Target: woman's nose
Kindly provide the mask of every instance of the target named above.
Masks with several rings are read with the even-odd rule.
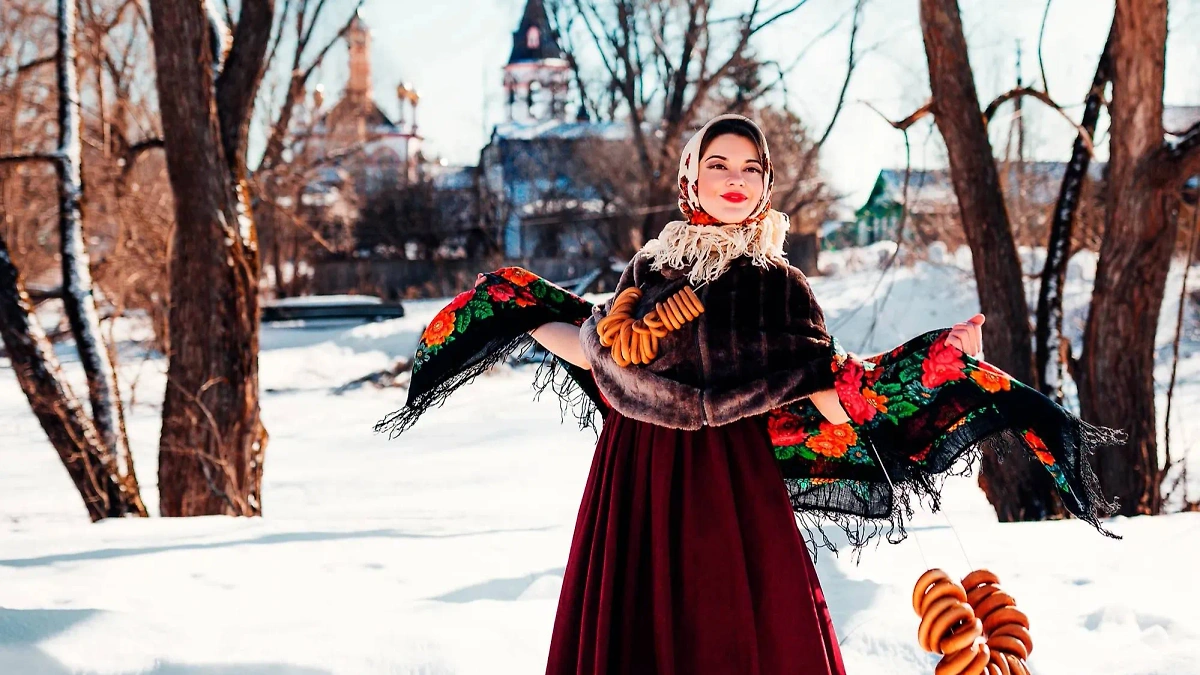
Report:
[[[727,183],[737,185],[745,185],[746,181],[742,172],[736,171],[732,171],[727,179]]]

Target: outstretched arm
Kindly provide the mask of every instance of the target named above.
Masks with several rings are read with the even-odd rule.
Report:
[[[529,333],[537,342],[550,352],[576,366],[587,370],[591,370],[591,365],[585,356],[580,341],[580,327],[566,322],[549,322],[535,329]]]
[[[831,389],[816,392],[809,396],[810,400],[813,404],[826,420],[833,424],[843,424],[851,420],[841,405],[836,390]]]

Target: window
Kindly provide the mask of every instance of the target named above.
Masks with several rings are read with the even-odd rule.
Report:
[[[537,49],[540,44],[540,30],[535,26],[531,26],[527,32],[526,43],[527,48],[532,49]]]

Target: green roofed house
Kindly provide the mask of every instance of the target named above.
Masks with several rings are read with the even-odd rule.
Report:
[[[867,201],[854,212],[854,221],[845,223],[825,234],[824,247],[830,249],[869,245],[881,241],[894,241],[907,204],[907,220],[904,232],[904,240],[913,240],[915,232],[938,233],[949,227],[958,227],[959,214],[956,196],[948,169],[916,170],[909,171],[906,185],[905,169],[884,169],[879,174]],[[1032,209],[1048,217],[1056,202],[1067,164],[1063,162],[1014,162],[1000,166],[1006,201],[1011,209],[1019,202],[1025,209]],[[1095,182],[1103,179],[1104,163],[1091,162],[1088,169],[1089,178]]]
[[[823,248],[832,249],[867,245],[880,241],[894,241],[907,203],[906,240],[912,239],[916,232],[932,233],[945,232],[945,227],[956,227],[959,216],[956,197],[948,169],[911,170],[905,185],[906,169],[885,169],[880,172],[866,202],[855,211],[853,220],[829,221],[823,229]],[[1056,203],[1067,164],[1063,162],[1033,161],[997,162],[1011,218],[1017,210],[1048,218]],[[1177,137],[1200,121],[1200,105],[1166,105],[1163,112],[1163,125],[1169,137]],[[1092,160],[1088,170],[1089,179],[1098,182],[1103,180],[1105,164]],[[1190,190],[1200,183],[1200,177],[1192,177],[1188,184]]]
[[[867,201],[854,212],[854,221],[826,236],[826,248],[869,245],[876,242],[895,239],[904,209],[904,204],[908,204],[908,219],[928,221],[957,218],[957,202],[948,170],[914,170],[908,173],[907,186],[904,169],[884,169],[879,174]]]

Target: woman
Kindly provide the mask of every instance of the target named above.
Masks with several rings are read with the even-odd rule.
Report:
[[[644,673],[658,675],[844,673],[843,663],[823,593],[793,514],[822,517],[842,527],[855,547],[882,533],[897,541],[915,498],[936,508],[942,475],[983,452],[1027,451],[1049,471],[1068,510],[1097,527],[1107,508],[1086,458],[1093,449],[1117,440],[1114,432],[1086,424],[1037,392],[981,360],[981,314],[946,331],[931,331],[883,354],[863,360],[845,353],[830,335],[805,277],[782,256],[788,218],[770,207],[773,168],[762,131],[747,118],[725,114],[709,122],[686,144],[679,163],[680,208],[687,220],[671,222],[627,264],[611,301],[596,307],[523,269],[511,267],[480,275],[474,288],[460,294],[427,326],[415,356],[407,404],[375,426],[396,436],[461,386],[529,341],[527,332],[555,356],[543,384],[581,408],[580,421],[589,422],[593,406],[606,414],[575,528],[554,627],[546,674]],[[553,379],[557,361],[564,362],[574,384]]]
[[[768,439],[766,412],[806,395],[831,424],[849,421],[833,387],[833,349],[822,314],[801,272],[789,266],[781,251],[789,221],[770,207],[772,176],[768,147],[759,128],[743,116],[725,115],[711,121],[687,143],[679,164],[680,208],[688,220],[674,222],[637,254],[616,289],[641,288],[640,309],[651,308],[686,285],[696,290],[706,312],[661,339],[655,360],[644,366],[620,367],[596,332],[612,301],[580,327],[562,321],[543,325],[532,336],[557,355],[592,372],[612,409],[606,417],[584,495],[567,564],[547,668],[548,675],[575,673],[656,673],[661,675],[717,673],[844,673],[842,659],[827,606],[812,562],[800,534]],[[955,328],[953,342],[979,351],[981,317]],[[756,335],[763,331],[774,344],[737,344],[737,329]]]

